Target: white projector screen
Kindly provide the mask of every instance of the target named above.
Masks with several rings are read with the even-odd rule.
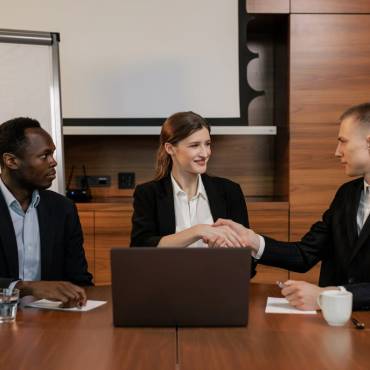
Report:
[[[166,117],[176,111],[193,110],[206,117],[213,118],[239,117],[238,16],[238,0],[110,0],[62,0],[2,0],[0,23],[2,28],[22,29],[59,32],[61,37],[60,51],[63,118],[157,118]]]

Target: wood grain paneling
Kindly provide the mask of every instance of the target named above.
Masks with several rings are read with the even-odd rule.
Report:
[[[104,305],[89,312],[67,312],[25,308],[21,303],[18,309],[16,322],[7,324],[1,324],[0,335],[0,370],[7,370],[157,370],[175,370],[176,364],[176,328],[117,328],[112,323],[112,293],[110,287],[88,287],[86,290],[88,299],[94,300],[105,301]],[[158,367],[152,364],[160,364]]]
[[[82,164],[86,164],[88,175],[110,175],[112,182],[110,187],[91,188],[93,197],[105,197],[128,196],[132,195],[133,190],[118,189],[117,180],[118,172],[135,172],[137,184],[152,180],[154,175],[155,157],[159,138],[155,136],[66,136],[65,141],[65,171],[67,180],[72,165],[76,166],[74,176],[82,176]],[[217,176],[224,176],[240,184],[246,196],[274,196],[274,176],[275,136],[244,136],[231,135],[229,136],[212,136],[212,156],[209,163],[208,173]],[[73,181],[72,186],[78,186]]]
[[[267,14],[278,13],[289,13],[290,9],[290,0],[246,0],[246,8],[248,13],[263,13]]]
[[[291,4],[291,12],[294,13],[370,13],[370,4],[369,0],[290,0]]]
[[[110,257],[110,251],[112,247],[128,247],[130,242],[131,222],[132,210],[128,208],[127,210],[115,211],[95,211],[95,283],[98,285],[110,284],[111,280]]]
[[[288,225],[289,207],[287,202],[276,203],[262,202],[248,203],[248,210],[250,222],[250,227],[257,232],[264,235],[280,240],[288,240]],[[257,275],[253,278],[253,282],[262,283],[274,283],[277,281],[286,281],[288,278],[288,271],[281,269],[268,266],[258,265],[257,268]]]
[[[84,250],[88,265],[88,270],[95,278],[95,258],[94,235],[94,211],[80,211],[78,212],[80,220],[84,238]]]
[[[252,284],[250,288],[249,322],[247,327],[231,328],[178,328],[178,347],[179,369],[184,370],[312,370],[362,370],[368,368],[369,356],[369,341],[368,328],[362,331],[356,330],[350,320],[344,327],[333,327],[328,325],[320,313],[312,315],[303,315],[265,314],[267,296],[280,297],[280,291],[277,287],[258,284]],[[359,320],[367,323],[370,319],[370,312],[356,312],[355,317]]]
[[[328,206],[340,184],[351,179],[345,177],[343,169],[334,155],[338,130],[338,118],[345,109],[354,104],[358,104],[369,100],[370,73],[370,15],[291,15],[290,68],[290,174],[290,240],[296,240],[305,233],[314,221],[318,220],[323,212]]]

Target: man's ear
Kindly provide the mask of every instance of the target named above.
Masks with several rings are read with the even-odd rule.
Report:
[[[367,135],[366,140],[369,151],[370,149],[370,135]]]
[[[3,159],[4,167],[8,167],[10,169],[15,170],[19,169],[20,163],[19,158],[14,155],[15,154],[9,153],[4,153],[3,155]]]
[[[164,145],[164,147],[168,155],[169,154],[171,157],[174,153],[174,148],[172,144],[167,142]]]

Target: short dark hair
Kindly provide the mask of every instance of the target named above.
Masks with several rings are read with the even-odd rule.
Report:
[[[3,153],[11,153],[17,155],[19,155],[27,142],[27,139],[25,135],[25,130],[29,128],[39,128],[41,127],[40,123],[36,120],[31,118],[25,117],[18,117],[5,122],[0,125],[0,163],[2,167],[4,165],[3,158]]]
[[[370,126],[370,103],[366,102],[358,105],[353,106],[347,109],[340,117],[340,122],[347,118],[352,117],[358,122],[362,124],[367,125],[366,124]]]

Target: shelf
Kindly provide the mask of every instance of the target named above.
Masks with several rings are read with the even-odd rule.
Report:
[[[121,127],[113,126],[63,126],[63,135],[159,135],[161,127],[159,126],[119,126]],[[276,135],[277,131],[276,126],[212,126],[211,131],[212,135]]]

